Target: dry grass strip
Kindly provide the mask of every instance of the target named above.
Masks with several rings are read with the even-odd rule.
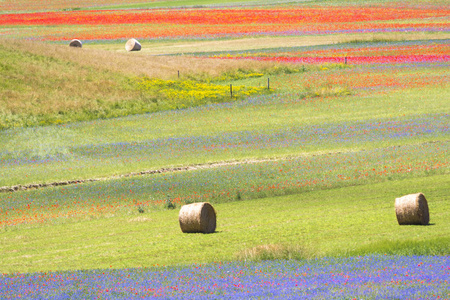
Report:
[[[177,56],[154,56],[138,52],[131,55],[126,52],[119,52],[83,47],[81,52],[73,47],[68,47],[64,45],[56,45],[33,41],[0,38],[0,46],[15,51],[21,51],[54,58],[64,61],[69,61],[77,64],[81,66],[91,67],[103,70],[107,70],[134,76],[147,76],[152,78],[169,79],[175,79],[178,75],[178,70],[182,74],[192,75],[205,74],[212,76],[218,76],[223,73],[238,69],[257,69],[273,65],[275,63],[238,60],[223,60],[203,58],[197,58]]]

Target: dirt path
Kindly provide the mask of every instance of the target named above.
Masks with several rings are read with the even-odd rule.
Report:
[[[40,188],[60,186],[78,184],[91,182],[111,180],[129,177],[163,173],[168,173],[207,169],[244,164],[254,164],[263,163],[271,161],[284,161],[303,157],[324,155],[333,154],[338,154],[346,152],[351,152],[351,150],[346,151],[324,152],[309,153],[304,155],[290,156],[274,158],[251,159],[243,160],[225,161],[191,165],[179,167],[174,167],[162,168],[154,170],[148,170],[139,172],[135,172],[119,175],[87,179],[72,180],[47,183],[43,183],[23,185],[8,186],[0,187],[0,193],[22,191],[20,190],[36,189]],[[422,144],[430,144],[440,142],[438,141],[429,141]],[[361,149],[357,151],[366,151],[366,149]],[[393,148],[398,147],[394,145]]]
[[[47,183],[42,183],[22,185],[8,186],[0,187],[0,193],[5,192],[13,192],[34,189],[70,185],[99,181],[103,181],[115,179],[153,174],[178,172],[195,170],[216,168],[224,166],[230,166],[242,164],[249,164],[262,163],[270,161],[286,160],[292,157],[285,157],[283,158],[277,158],[259,159],[236,161],[228,161],[209,163],[204,164],[190,165],[182,167],[163,168],[154,170],[149,170],[118,175],[113,176],[96,178],[62,181]]]

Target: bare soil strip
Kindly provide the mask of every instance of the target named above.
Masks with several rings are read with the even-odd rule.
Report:
[[[348,152],[352,152],[352,150],[347,151],[319,152],[311,153],[300,155],[281,157],[265,158],[257,159],[237,160],[197,164],[185,166],[161,168],[154,170],[149,170],[118,175],[88,179],[83,179],[63,181],[47,183],[42,183],[23,185],[8,186],[0,187],[0,193],[22,191],[24,190],[70,185],[100,181],[104,181],[129,177],[147,175],[165,173],[169,173],[189,171],[204,169],[209,169],[242,164],[257,164],[272,161],[283,161],[305,157],[334,154],[338,154]],[[428,141],[421,144],[432,144],[440,141]],[[401,147],[395,145],[388,148],[392,148]],[[363,153],[366,149],[357,150]]]
[[[276,158],[260,159],[237,161],[229,161],[217,162],[184,166],[178,167],[172,167],[164,168],[153,170],[149,170],[118,175],[113,176],[96,178],[72,180],[55,182],[47,183],[39,183],[23,185],[8,186],[0,187],[0,193],[5,192],[14,192],[41,188],[61,186],[78,184],[91,182],[102,181],[117,179],[136,176],[148,175],[162,173],[169,173],[185,171],[190,171],[194,170],[215,168],[225,166],[229,166],[241,164],[246,164],[261,163],[271,161],[286,160],[292,157],[286,157],[284,158]]]

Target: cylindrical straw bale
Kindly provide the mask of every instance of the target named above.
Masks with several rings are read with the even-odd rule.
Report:
[[[69,46],[72,47],[76,47],[80,48],[82,47],[82,43],[81,41],[77,39],[73,39],[70,43]]]
[[[204,202],[199,203],[195,203],[182,206],[179,213],[179,221],[182,232],[187,233],[211,233],[215,232],[216,226],[216,213],[214,209],[210,203]]]
[[[429,211],[427,201],[422,193],[408,195],[395,199],[395,209],[397,218],[399,225],[427,225],[429,222]]]
[[[135,39],[133,38],[128,40],[125,46],[125,49],[128,51],[140,51],[141,49],[141,44]]]

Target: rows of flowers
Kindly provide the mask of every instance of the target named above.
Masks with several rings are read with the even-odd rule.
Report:
[[[387,64],[398,63],[414,63],[421,62],[419,63],[436,62],[448,62],[450,58],[450,55],[418,55],[415,54],[411,55],[382,56],[372,56],[328,57],[285,57],[281,56],[275,57],[242,57],[239,59],[254,59],[262,61],[271,61],[308,64],[338,63],[365,64],[383,63]]]
[[[282,92],[253,97],[243,101],[208,105],[199,107],[96,122],[66,124],[53,127],[6,130],[1,132],[2,146],[0,153],[0,164],[4,177],[0,178],[1,186],[12,185],[1,181],[12,177],[27,179],[28,183],[43,182],[39,177],[50,173],[62,178],[55,180],[79,179],[72,174],[82,169],[83,174],[92,173],[91,177],[96,177],[95,170],[105,168],[114,168],[126,165],[131,167],[124,171],[152,169],[155,165],[167,166],[180,164],[179,158],[188,159],[192,164],[204,160],[213,161],[228,160],[253,156],[252,152],[256,151],[265,155],[289,155],[300,149],[304,151],[340,148],[342,141],[346,146],[353,144],[361,146],[365,143],[378,143],[391,140],[397,144],[409,140],[437,140],[449,133],[445,126],[449,116],[444,114],[418,115],[403,119],[403,105],[409,105],[407,97],[404,103],[396,102],[387,105],[385,110],[391,118],[370,120],[362,122],[331,123],[319,126],[293,126],[274,128],[260,111],[277,111],[277,115],[293,116],[294,111],[305,108],[309,111],[333,110],[346,114],[363,110],[366,105],[374,106],[372,97],[374,92],[382,95],[387,91],[434,86],[443,89],[448,82],[446,65],[433,64],[417,67],[406,65],[367,65],[341,68],[342,65],[310,67],[321,71],[309,71],[290,74],[281,78],[270,78],[271,87]],[[234,133],[201,135],[183,131],[182,136],[154,138],[154,132],[167,131],[165,123],[170,122],[181,129],[185,122],[205,122],[200,116],[212,114],[218,116],[207,124],[212,127],[231,122]],[[253,121],[265,126],[246,132],[239,132],[239,128],[252,128]],[[425,97],[423,103],[436,111],[435,102]],[[249,112],[249,118],[237,117],[237,111]],[[267,84],[267,78],[256,77],[252,79]],[[64,143],[58,142],[48,136],[59,136]],[[373,125],[379,123],[383,132],[377,131]],[[127,135],[119,134],[122,130],[116,130],[125,126]],[[352,93],[350,97],[334,97],[348,93]],[[220,116],[224,111],[232,120]],[[46,143],[38,141],[35,136],[41,136]],[[22,143],[31,139],[33,146]],[[102,127],[102,135],[98,134],[98,126]],[[408,107],[406,111],[409,115],[413,111]],[[414,136],[406,136],[409,129]],[[404,135],[392,135],[401,131]],[[351,103],[351,112],[347,109]],[[81,144],[74,141],[81,139]]]
[[[367,44],[361,47],[356,47],[351,44],[338,45],[327,49],[321,49],[316,47],[289,48],[277,48],[261,51],[250,51],[230,53],[215,53],[193,54],[198,57],[208,57],[226,59],[250,59],[264,61],[272,61],[307,64],[341,63],[356,64],[374,64],[417,63],[448,62],[450,59],[450,45],[437,41],[430,44],[419,43],[403,45],[403,43],[381,46],[377,43]],[[313,50],[307,49],[313,48]]]
[[[355,40],[354,42],[342,43],[332,45],[287,47],[277,47],[265,49],[260,49],[240,51],[226,51],[208,52],[194,53],[200,57],[214,57],[218,58],[223,57],[272,57],[276,55],[287,57],[298,57],[299,55],[307,57],[324,57],[328,56],[333,57],[339,56],[340,57],[350,56],[354,57],[365,56],[378,56],[407,55],[413,53],[417,55],[442,55],[450,52],[450,43],[441,40],[419,41],[404,41],[400,42],[388,41],[373,41]]]
[[[410,88],[421,88],[429,86],[444,86],[449,83],[449,79],[444,70],[448,67],[448,60],[442,63],[434,61],[432,62],[415,57],[411,61],[411,57],[404,59],[397,57],[382,56],[378,57],[351,57],[347,58],[349,64],[359,64],[354,68],[338,70],[326,73],[308,73],[301,76],[290,76],[293,78],[287,78],[282,82],[273,82],[281,88],[296,87],[301,90],[308,91],[319,91],[323,88],[346,88],[352,93],[360,93],[364,90],[369,90],[378,89],[382,92],[395,89],[400,90]],[[327,59],[319,58],[312,58],[310,61],[307,57],[305,61],[316,63],[321,60],[325,61]],[[334,57],[329,60],[345,61],[345,57]],[[420,65],[424,67],[423,69],[418,69],[410,68],[414,65]],[[425,68],[433,68],[433,73],[423,72]],[[292,62],[303,60],[302,58],[298,58],[290,59],[286,60]],[[399,67],[395,69],[397,62]],[[362,64],[365,68],[359,68]]]
[[[403,8],[355,7],[334,7],[332,8],[252,9],[194,9],[172,10],[96,11],[51,12],[19,14],[4,14],[0,19],[0,25],[5,26],[3,35],[10,35],[37,38],[48,40],[69,40],[76,38],[86,40],[139,38],[144,39],[184,37],[204,37],[258,35],[289,35],[361,32],[418,31],[427,31],[436,32],[449,30],[449,23],[441,20],[449,15],[450,11],[445,8],[421,9]]]
[[[49,26],[41,27],[26,27],[14,28],[9,26],[4,29],[5,35],[52,41],[66,41],[76,38],[86,41],[111,40],[125,40],[131,37],[150,40],[189,38],[194,39],[237,38],[251,36],[289,36],[329,34],[367,33],[414,32],[449,32],[448,23],[425,22],[421,23],[369,23],[355,24],[351,23],[323,24],[306,24],[302,26],[289,24],[284,24],[210,25],[147,24],[91,25],[80,25],[75,28],[69,26],[61,28]]]
[[[276,148],[276,149],[293,148],[299,149],[303,152],[326,149],[341,149],[345,146],[361,147],[369,143],[388,141],[395,144],[400,144],[404,141],[419,137],[431,140],[438,140],[448,135],[449,129],[449,115],[445,113],[439,113],[400,119],[386,119],[355,122],[331,123],[320,125],[306,125],[278,130],[259,130],[230,132],[217,135],[202,135],[162,138],[138,142],[137,141],[102,144],[91,144],[78,146],[55,148],[42,155],[33,150],[11,151],[0,151],[0,165],[4,167],[25,166],[30,166],[48,163],[71,161],[79,166],[81,162],[91,159],[127,160],[152,160],[182,157],[189,155],[201,156],[213,152],[237,152]]]
[[[271,24],[331,23],[398,20],[411,19],[424,19],[432,17],[445,17],[449,15],[450,9],[423,9],[362,7],[350,9],[345,7],[328,8],[305,8],[283,9],[204,9],[162,10],[110,11],[86,11],[52,12],[17,14],[4,14],[0,20],[0,25],[60,25],[75,24],[79,25],[88,24],[144,24],[148,23],[157,24],[207,24],[211,25],[220,24],[250,24],[254,23]]]
[[[0,150],[0,169],[5,170],[28,169],[37,171],[43,166],[55,166],[59,169],[88,168],[95,164],[143,164],[159,160],[172,161],[185,157],[229,153],[230,157],[263,149],[296,149],[300,152],[319,152],[324,149],[331,152],[288,159],[226,166],[196,171],[161,174],[21,192],[0,194],[0,229],[26,224],[33,224],[64,219],[103,215],[144,206],[161,205],[169,198],[177,204],[195,201],[209,201],[215,203],[279,195],[420,176],[447,174],[450,166],[448,133],[449,117],[445,112],[402,118],[378,119],[291,127],[282,129],[242,131],[211,135],[174,137],[130,142],[115,142],[91,145],[74,145],[60,148],[23,150]],[[146,297],[210,299],[214,298],[327,299],[367,298],[374,299],[397,298],[437,299],[450,297],[450,265],[448,256],[435,257],[368,256],[362,257],[306,261],[224,262],[175,268],[111,269],[0,275],[0,298],[49,299],[84,298],[135,299]],[[242,36],[390,32],[447,32],[449,9],[356,7],[335,7],[329,8],[257,9],[150,10],[57,12],[0,15],[0,35],[58,41],[79,38],[83,40],[126,39],[133,36],[144,39],[234,37]],[[429,45],[358,47],[317,51],[274,51],[267,53],[243,53],[228,56],[216,55],[221,59],[253,59],[297,63],[392,64],[396,63],[447,64],[449,57],[449,47],[445,42]],[[317,87],[339,86],[351,89],[363,89],[377,87],[417,87],[449,84],[445,73],[407,72],[395,70],[344,70],[333,73],[309,74],[302,78],[302,91],[315,88],[311,93],[321,94]],[[287,103],[304,100],[297,91],[288,95],[256,97],[238,105],[256,105],[273,101]],[[360,150],[348,150],[351,145]]]
[[[383,256],[379,255],[348,258],[329,258],[307,261],[280,261],[246,262],[199,264],[176,268],[103,269],[97,270],[48,272],[23,274],[5,274],[0,277],[0,298],[5,299],[65,299],[69,298],[76,299],[140,299],[144,298],[183,299],[350,299],[447,299],[450,295],[450,261],[448,256]]]
[[[81,145],[71,143],[57,146],[50,144],[20,150],[15,146],[0,151],[0,166],[5,177],[18,171],[28,176],[30,169],[35,175],[50,172],[70,175],[73,170],[81,170],[85,173],[92,169],[128,165],[133,165],[138,170],[149,168],[157,162],[164,166],[179,163],[180,159],[208,158],[217,161],[217,157],[228,159],[251,156],[256,151],[262,151],[267,155],[300,152],[332,151],[350,147],[363,148],[369,145],[379,147],[387,145],[401,145],[409,142],[420,143],[425,140],[442,141],[448,136],[449,117],[446,112],[402,117],[296,126],[274,129],[257,129],[216,134],[178,136],[154,139],[145,138],[144,130],[139,126],[128,132],[133,135],[139,131],[139,140],[129,139]],[[389,160],[385,165],[387,169],[378,166],[382,150],[356,154],[358,162],[342,173],[335,174],[343,165],[339,163],[340,155],[314,157],[315,166],[310,165],[306,177],[298,183],[290,179],[304,176],[295,172],[289,176],[280,177],[284,172],[277,172],[277,166],[266,166],[272,179],[263,179],[239,190],[240,182],[246,182],[243,176],[255,177],[260,171],[255,169],[239,172],[238,181],[231,183],[221,178],[216,181],[224,180],[224,187],[214,187],[213,191],[201,188],[196,193],[195,179],[183,178],[188,182],[193,182],[187,191],[157,183],[154,191],[144,193],[142,197],[131,197],[126,195],[128,188],[118,197],[93,196],[80,187],[81,194],[74,201],[74,207],[52,203],[35,201],[33,195],[19,194],[2,201],[1,222],[9,225],[38,222],[55,218],[106,212],[137,205],[140,198],[153,199],[143,204],[160,203],[170,196],[179,202],[203,199],[218,201],[229,201],[236,198],[238,192],[248,198],[296,192],[313,187],[365,182],[363,173],[376,180],[385,180],[393,174],[436,170],[443,173],[448,166],[448,160],[441,154],[449,148],[447,143],[423,147],[415,147],[407,154],[416,163],[404,168],[401,162]],[[250,98],[246,101],[164,112],[145,116],[149,119],[156,118],[160,121],[179,122],[187,117],[195,121],[196,116],[212,110],[220,111],[243,106],[251,107],[263,105],[269,109],[309,105],[315,106],[319,109],[328,109],[327,100],[313,95],[334,86],[349,87],[352,92],[356,89],[363,89],[380,87],[382,91],[389,87],[404,88],[448,84],[445,65],[428,65],[424,68],[387,65],[382,68],[367,66],[333,69],[328,72],[310,72],[294,74],[278,83],[280,89],[292,91],[288,93],[267,95]],[[51,133],[63,137],[79,131],[83,124],[71,124],[53,128]],[[20,134],[20,130],[8,130],[1,133],[3,138],[9,140]],[[45,135],[46,129],[24,130],[25,136]],[[110,135],[116,134],[115,121],[109,124]],[[312,89],[313,97],[305,99],[302,92]],[[203,172],[198,182],[206,187],[203,176],[213,176]],[[59,199],[60,194],[57,198],[53,195],[37,196],[51,199]],[[331,175],[324,179],[324,171],[331,171]],[[363,154],[368,155],[368,161],[360,160]],[[351,96],[344,101],[354,101]],[[110,189],[116,190],[116,182]],[[89,138],[99,140],[98,136]],[[433,71],[427,72],[431,66]]]

